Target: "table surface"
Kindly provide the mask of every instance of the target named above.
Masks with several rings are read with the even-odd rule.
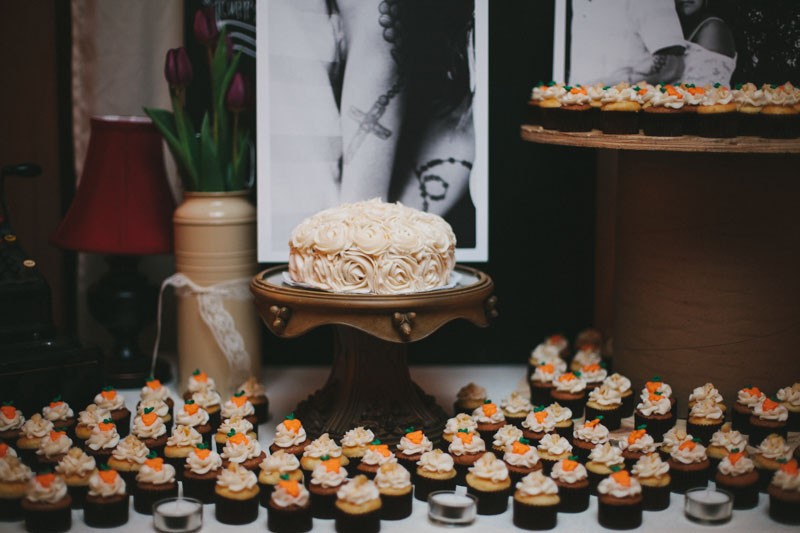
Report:
[[[525,369],[519,365],[502,366],[420,366],[411,368],[412,379],[449,411],[458,389],[472,380],[485,387],[490,397],[499,401],[515,389],[526,390],[524,379]],[[300,401],[323,384],[328,374],[328,367],[268,367],[263,369],[262,380],[266,387],[270,405],[271,420],[259,427],[259,442],[266,449],[274,437],[275,424]],[[683,515],[683,495],[672,494],[670,508],[660,512],[644,512],[643,525],[636,531],[748,531],[797,531],[797,527],[779,524],[770,520],[767,515],[768,497],[761,493],[758,508],[746,511],[735,511],[732,520],[725,525],[707,526],[691,522]],[[408,519],[395,522],[381,521],[381,530],[388,532],[431,532],[451,529],[432,524],[427,517],[427,504],[414,500],[413,514]],[[589,510],[579,514],[559,514],[556,531],[607,531],[597,523],[597,498],[592,495]],[[468,532],[490,532],[521,531],[512,525],[511,505],[509,510],[498,516],[479,516],[472,525],[457,530]],[[229,526],[218,523],[214,518],[214,505],[205,505],[203,531],[223,532],[262,529],[266,531],[266,509],[260,508],[257,522],[244,526]],[[136,532],[153,531],[152,518],[133,511],[131,500],[130,521],[114,531]],[[90,528],[83,523],[82,511],[73,511],[73,525],[71,531],[109,531]],[[314,519],[314,531],[334,532],[333,520]],[[122,391],[129,409],[133,410],[138,397],[138,390]],[[0,523],[0,531],[17,532],[26,531],[21,523]],[[797,441],[798,435],[794,433],[792,441]]]

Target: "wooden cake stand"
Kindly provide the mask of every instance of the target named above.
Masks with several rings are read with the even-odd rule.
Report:
[[[287,266],[283,265],[263,271],[250,282],[260,316],[271,331],[281,337],[294,338],[322,325],[335,325],[333,362],[331,372],[324,386],[298,405],[295,411],[311,439],[325,432],[339,440],[345,432],[357,426],[370,428],[380,440],[389,444],[396,444],[410,425],[421,430],[434,442],[439,440],[447,415],[431,396],[426,394],[411,380],[407,360],[407,344],[425,338],[450,321],[464,319],[480,327],[486,327],[496,314],[492,279],[484,273],[464,266],[455,267],[461,279],[454,288],[409,295],[377,295],[339,294],[288,286],[283,281]]]

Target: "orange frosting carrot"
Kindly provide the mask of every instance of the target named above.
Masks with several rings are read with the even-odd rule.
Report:
[[[596,372],[600,370],[601,368],[599,364],[591,364],[589,365],[585,365],[582,369],[583,372]]]
[[[687,449],[690,450],[694,450],[696,446],[695,442],[691,440],[686,440],[679,445],[678,449],[681,450]]]
[[[247,396],[246,395],[242,395],[238,396],[235,395],[231,397],[231,401],[239,407],[242,407],[248,400]]]
[[[302,426],[300,420],[292,418],[293,419],[284,419],[283,423],[285,427],[295,433],[298,433]]]
[[[576,461],[569,459],[565,459],[563,460],[562,461],[562,469],[565,471],[572,471],[576,469],[579,463]]]
[[[236,433],[228,439],[229,444],[230,443],[237,444],[243,444],[245,445],[249,443],[249,441],[244,433]]]
[[[0,458],[2,458],[6,456],[8,452],[9,447],[6,443],[2,442],[0,442]]]
[[[486,403],[481,406],[483,412],[485,416],[490,417],[494,415],[497,411],[497,406],[493,403]]]
[[[107,470],[98,470],[98,474],[103,481],[108,484],[113,484],[118,474],[116,470],[109,469]]]
[[[341,467],[341,460],[338,458],[331,458],[326,460],[321,463],[325,468],[327,472],[338,472]]]
[[[164,462],[163,458],[159,457],[154,458],[145,460],[144,464],[156,471],[161,471],[163,467],[163,462]]]
[[[98,424],[98,427],[103,431],[109,431],[115,428],[115,424],[112,422],[102,422]]]
[[[596,418],[592,420],[588,420],[584,422],[584,426],[585,428],[594,427],[598,425],[600,423],[600,419]]]
[[[548,339],[547,339],[549,343],[554,344],[562,343],[564,341],[564,337],[561,335],[556,334],[549,336]]]
[[[572,372],[568,372],[563,374],[558,377],[558,380],[562,382],[572,381],[572,380],[576,379],[576,377]]]
[[[656,402],[662,399],[664,397],[658,394],[650,393],[648,397],[651,402]]]
[[[539,424],[542,424],[545,419],[549,416],[549,412],[545,410],[541,410],[541,411],[534,412],[534,416]]]
[[[146,382],[146,384],[150,389],[155,390],[159,389],[162,386],[160,380],[156,379],[154,379]]]
[[[424,434],[421,430],[417,430],[412,432],[407,433],[405,436],[408,440],[415,444],[420,444],[424,438]]]
[[[617,483],[625,487],[629,487],[631,483],[629,471],[625,470],[621,470],[613,473],[611,476]]]
[[[6,418],[11,419],[15,417],[16,415],[16,408],[13,406],[9,405],[5,405],[1,407],[0,406],[0,411]]]
[[[50,431],[49,436],[50,440],[52,441],[56,441],[62,436],[66,434],[65,432],[61,431]]]
[[[51,484],[55,481],[56,476],[52,473],[48,473],[44,474],[40,474],[35,477],[38,483],[44,487],[49,488]]]
[[[662,387],[662,382],[657,382],[649,381],[645,384],[646,388],[651,394],[657,391]]]
[[[116,390],[112,389],[110,390],[102,390],[100,394],[104,399],[109,400],[109,401],[114,399],[115,398],[117,394]]]
[[[64,403],[63,401],[51,401],[49,405],[51,408],[55,408]]]
[[[750,396],[761,396],[762,393],[758,387],[747,387],[741,390]]]
[[[768,398],[765,398],[762,404],[762,409],[765,411],[770,411],[778,407],[779,405],[778,403]]]
[[[786,473],[792,475],[798,475],[798,463],[796,459],[792,459],[781,466],[781,470]]]
[[[195,403],[186,403],[183,408],[186,413],[190,415],[194,415],[198,411],[199,407],[200,406]]]
[[[202,382],[204,383],[208,381],[208,377],[206,373],[207,372],[201,371],[192,376],[195,381]]]
[[[538,368],[541,368],[542,372],[546,373],[551,374],[555,372],[555,367],[551,364],[550,363],[542,365]]]
[[[150,426],[155,422],[158,417],[158,415],[154,412],[156,411],[150,411],[152,412],[142,414],[141,418],[143,422],[146,426]]]
[[[388,445],[384,444],[379,444],[375,445],[369,445],[370,449],[375,451],[385,457],[388,457],[391,453],[388,448]]]
[[[202,460],[206,459],[209,455],[210,453],[210,449],[206,448],[195,448],[194,451],[197,457]]]
[[[629,444],[633,444],[639,439],[646,434],[646,430],[642,429],[636,429],[638,430],[633,430],[628,436],[627,440]]]
[[[514,441],[512,445],[512,453],[520,455],[524,455],[526,453],[530,450],[530,446],[525,444],[518,441]]]
[[[738,452],[734,453],[730,453],[728,456],[729,462],[734,465],[742,458],[746,455],[745,454],[744,452]]]
[[[474,434],[470,432],[459,432],[455,435],[465,444],[469,444],[473,441]]]
[[[282,480],[277,484],[290,495],[294,497],[298,497],[300,490],[298,481],[294,480]]]

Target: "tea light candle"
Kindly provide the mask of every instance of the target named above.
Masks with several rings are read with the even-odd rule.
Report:
[[[187,533],[199,530],[202,526],[202,502],[192,498],[184,498],[179,497],[160,500],[154,504],[153,515],[153,523],[156,530],[163,533]]]
[[[710,524],[715,524],[727,522],[732,517],[733,502],[733,498],[731,494],[725,491],[708,487],[698,487],[686,491],[685,496],[685,501],[684,512],[689,519]]]
[[[428,515],[430,520],[435,523],[440,523],[448,525],[468,525],[475,521],[476,515],[477,500],[473,495],[467,494],[458,494],[453,491],[436,491],[428,495],[429,510]]]

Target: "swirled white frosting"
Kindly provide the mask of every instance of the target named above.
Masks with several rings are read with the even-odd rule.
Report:
[[[189,454],[186,459],[186,464],[192,472],[199,475],[203,475],[209,472],[216,471],[222,467],[222,460],[220,456],[217,452],[211,451],[198,455],[198,451],[196,447]]]
[[[240,464],[247,460],[259,456],[262,452],[262,448],[256,439],[252,439],[245,437],[240,441],[229,438],[223,449],[221,456],[233,463]]]
[[[719,420],[724,419],[724,413],[719,403],[715,402],[714,398],[707,398],[700,400],[691,407],[690,412],[690,416],[714,420]]]
[[[689,402],[699,402],[703,400],[709,399],[717,403],[723,403],[723,397],[715,386],[709,382],[700,387],[695,387],[689,397]]]
[[[327,465],[323,462],[315,467],[311,474],[311,479],[310,481],[312,484],[330,488],[339,486],[346,481],[348,473],[344,467],[339,466],[339,469],[329,469]]]
[[[501,409],[498,409],[496,405],[491,403],[486,403],[475,409],[472,414],[473,419],[479,424],[494,424],[506,421],[505,417]],[[490,406],[494,407],[493,412]]]
[[[120,443],[120,437],[115,426],[114,426],[107,430],[102,430],[99,423],[93,427],[89,437],[86,442],[86,445],[93,450],[108,449],[113,449]]]
[[[558,346],[544,342],[536,346],[529,356],[529,362],[534,365],[539,365],[542,363],[551,363],[552,361],[561,360],[560,354],[561,350]]]
[[[605,385],[601,385],[593,389],[588,396],[588,400],[604,406],[616,406],[621,405],[622,401],[621,393],[619,391]]]
[[[493,439],[493,447],[504,449],[523,436],[523,431],[511,424],[507,424],[495,432]]]
[[[143,483],[160,484],[175,483],[175,470],[173,466],[166,463],[162,464],[160,469],[153,468],[145,462],[141,467],[136,476],[136,480]]]
[[[94,398],[94,402],[98,407],[112,411],[125,408],[125,397],[117,391],[104,391],[97,394]]]
[[[479,478],[489,480],[493,482],[501,482],[507,480],[509,476],[508,469],[505,463],[497,458],[492,452],[487,452],[480,457],[469,469],[470,473]]]
[[[800,408],[800,383],[794,383],[792,386],[779,389],[776,395],[779,400],[784,403],[796,408]]]
[[[134,435],[129,435],[122,439],[112,452],[112,457],[120,461],[126,461],[132,463],[143,464],[147,457],[149,451],[145,444]]]
[[[755,405],[753,409],[753,414],[758,417],[765,420],[770,420],[782,422],[788,420],[788,411],[786,407],[781,404],[776,405],[772,401],[767,398],[763,398],[760,402]],[[772,404],[774,405],[770,410],[765,407],[768,400]]]
[[[518,392],[515,391],[501,401],[501,406],[504,411],[511,414],[524,414],[529,412],[534,408],[528,398]]]
[[[231,463],[228,467],[222,470],[219,475],[216,482],[218,486],[226,488],[232,492],[240,492],[254,488],[257,484],[257,478],[254,473],[235,463]]]
[[[556,390],[563,392],[578,393],[586,389],[586,381],[572,373],[565,373],[554,379],[553,384]]]
[[[409,472],[404,467],[397,463],[388,463],[380,466],[375,477],[375,483],[379,490],[393,490],[402,490],[408,488],[411,484],[411,477]]]
[[[110,419],[111,415],[109,410],[97,406],[96,404],[92,403],[87,406],[85,410],[79,413],[78,422],[91,428],[106,419]]]
[[[41,414],[36,413],[22,425],[22,432],[28,439],[43,438],[49,434],[54,428],[54,426],[52,422],[43,418]]]
[[[609,442],[607,442],[594,447],[589,454],[589,461],[602,464],[609,466],[624,464],[624,460],[619,447],[613,445]]]
[[[571,420],[573,416],[571,409],[562,406],[556,402],[547,406],[545,410],[549,412],[553,419],[556,424],[566,421]]]
[[[363,427],[363,426],[359,426],[347,431],[343,436],[341,440],[341,446],[349,448],[353,448],[365,446],[375,439],[374,433],[370,430]]]
[[[705,93],[700,105],[704,106],[717,105],[725,105],[733,101],[733,95],[728,87],[716,84],[713,86],[704,86]]]
[[[609,476],[599,482],[597,490],[600,494],[609,495],[618,498],[624,498],[634,496],[641,493],[641,485],[635,478],[631,477],[627,486],[619,483],[615,480],[613,476]]]
[[[668,397],[662,396],[658,396],[658,400],[651,400],[650,397],[642,400],[637,406],[637,410],[643,415],[648,416],[656,414],[657,415],[662,415],[668,413],[671,409],[671,403]]]
[[[531,381],[535,381],[543,383],[552,383],[555,378],[562,372],[566,370],[566,363],[564,363],[564,367],[560,372],[554,363],[547,362],[547,363],[538,365],[531,376]]]
[[[252,423],[245,418],[237,417],[232,417],[224,420],[217,430],[217,433],[227,435],[232,429],[237,433],[249,434],[253,431],[254,427]]]
[[[175,420],[176,424],[194,427],[205,425],[209,422],[209,415],[207,411],[201,407],[197,409],[194,413],[190,413],[184,408],[179,409],[175,414]]]
[[[301,425],[296,432],[289,428],[282,422],[276,426],[276,433],[274,443],[281,448],[286,448],[297,445],[307,440],[306,431]]]
[[[682,90],[671,85],[664,85],[660,84],[647,92],[644,99],[646,103],[654,107],[666,107],[672,109],[681,109],[685,104],[685,92]]]
[[[556,84],[549,84],[542,88],[542,94],[544,99],[559,99],[566,92],[563,84],[558,83]]]
[[[169,413],[169,406],[162,400],[155,398],[149,398],[146,400],[142,400],[137,407],[137,416],[145,413],[145,409],[151,409],[160,418],[166,417]]]
[[[657,453],[650,453],[639,458],[632,468],[632,473],[639,478],[655,478],[663,476],[669,472],[669,464],[663,461]]]
[[[455,261],[455,235],[450,226],[440,217],[398,204],[383,203],[378,198],[369,201],[347,204],[322,211],[304,220],[293,230],[289,243],[289,274],[293,280],[324,290],[339,292],[362,292],[382,294],[399,294],[434,289],[447,284]]]
[[[731,430],[729,427],[715,432],[710,439],[710,446],[722,447],[730,451],[736,449],[741,450],[745,450],[748,444],[748,437],[740,432],[735,430]]]
[[[350,504],[358,506],[380,498],[380,493],[375,483],[370,480],[365,476],[359,475],[354,478],[350,482],[343,485],[337,492],[337,498]]]
[[[72,445],[72,440],[67,436],[65,432],[52,432],[51,434],[41,440],[39,447],[36,451],[37,456],[52,457],[67,453],[70,449]]]
[[[0,481],[12,483],[15,482],[21,482],[29,480],[33,475],[31,469],[23,463],[21,461],[18,457],[8,455],[0,460]]]
[[[776,460],[787,458],[790,457],[791,449],[782,436],[775,434],[771,434],[760,443],[757,448],[757,452],[766,458]]]
[[[216,390],[210,388],[206,388],[193,393],[191,398],[202,408],[207,409],[213,406],[220,405],[221,401],[221,398],[219,394]]]
[[[544,475],[540,469],[525,476],[517,483],[516,488],[522,495],[527,496],[552,495],[558,494],[558,487],[553,479]]]
[[[481,437],[476,433],[472,433],[472,441],[466,442],[456,434],[448,447],[449,453],[460,456],[461,455],[479,453],[485,451],[485,443]]]
[[[140,399],[142,403],[154,400],[158,400],[165,403],[169,398],[169,390],[158,381],[152,381],[141,388],[140,393]],[[151,382],[154,386],[149,385]]]
[[[398,451],[399,451],[406,455],[414,455],[424,453],[433,449],[433,443],[423,434],[419,443],[414,442],[405,435],[400,440],[397,446]]]
[[[292,472],[300,468],[300,464],[299,461],[295,455],[287,453],[283,450],[277,450],[277,451],[265,457],[263,461],[259,465],[262,471],[269,473],[276,472],[283,474]]]
[[[525,420],[521,424],[523,427],[537,433],[542,432],[550,432],[554,430],[556,422],[553,416],[551,416],[550,412],[545,409],[540,411],[532,412],[528,413]]]
[[[691,440],[693,435],[687,434],[685,429],[676,426],[671,428],[663,435],[662,439],[663,445],[673,448],[678,446],[686,440]]]
[[[645,433],[640,436],[631,442],[630,438],[622,439],[619,444],[622,450],[628,450],[634,452],[650,453],[656,450],[657,446],[652,436],[646,433]]]
[[[762,88],[768,105],[792,106],[797,103],[797,96],[791,83],[787,82],[786,84],[776,86],[765,84]]]
[[[463,413],[459,413],[454,417],[447,420],[443,431],[443,435],[448,435],[452,436],[462,429],[466,429],[471,432],[475,431],[477,428],[477,424],[470,415]]]
[[[585,479],[588,477],[588,473],[585,467],[581,464],[574,461],[570,461],[569,465],[577,465],[570,469],[565,469],[565,460],[554,463],[551,473],[551,477],[569,484],[572,484]]]
[[[564,438],[556,433],[551,433],[545,435],[540,441],[538,445],[538,450],[541,452],[545,452],[557,456],[571,451],[573,446]]]
[[[581,378],[588,383],[602,383],[607,377],[607,371],[603,367],[598,364],[590,364],[592,365],[587,365],[581,368]]]
[[[738,391],[737,396],[737,402],[745,406],[752,408],[757,404],[764,398],[764,394],[760,390],[753,388],[745,388]]]
[[[266,396],[266,391],[263,385],[258,381],[256,377],[251,376],[237,389],[245,392],[243,393],[249,398],[254,398],[259,397]]]
[[[99,472],[95,472],[89,479],[89,487],[88,492],[91,496],[107,498],[118,495],[122,495],[126,494],[126,485],[124,479],[119,475],[115,475],[111,483],[106,482],[101,476]]]
[[[329,433],[323,433],[322,435],[310,443],[305,449],[303,453],[304,457],[320,458],[325,455],[332,457],[340,457],[342,454],[342,448],[338,446],[334,440],[330,438]]]
[[[216,388],[215,380],[203,373],[190,376],[187,383],[187,388],[189,392],[193,394],[207,389],[215,390]]]
[[[67,487],[64,480],[59,476],[55,476],[48,485],[41,484],[39,476],[35,476],[29,481],[28,488],[26,492],[26,499],[33,502],[48,503],[55,503],[61,501],[67,494]]]
[[[361,460],[362,463],[369,465],[382,465],[389,462],[396,462],[395,454],[390,451],[385,455],[377,448],[370,446],[365,452]]]
[[[581,368],[592,365],[599,365],[602,360],[599,350],[593,346],[582,347],[575,355],[572,361],[572,367],[576,366]],[[604,375],[602,379],[606,378]]]
[[[534,446],[527,446],[523,453],[516,453],[512,445],[507,446],[502,460],[513,466],[516,466],[524,468],[531,468],[538,464],[540,459],[539,455]]]
[[[561,101],[562,105],[583,105],[588,104],[591,100],[586,89],[579,85],[569,88],[561,97]]]
[[[66,402],[59,401],[57,402],[52,402],[43,408],[42,413],[44,418],[53,422],[58,421],[65,420],[74,416],[74,412]]]
[[[694,446],[687,446],[686,441],[671,451],[671,457],[678,462],[685,464],[690,464],[699,463],[707,459],[706,448],[700,443],[693,442]]]
[[[745,456],[740,458],[734,463],[732,463],[730,455],[723,458],[718,465],[719,472],[725,475],[734,476],[738,476],[754,471],[755,466],[752,460]]]
[[[7,431],[21,428],[25,422],[25,418],[20,410],[12,407],[9,409],[0,410],[0,431]]]
[[[746,105],[758,107],[765,105],[767,101],[763,90],[752,83],[749,82],[744,84],[738,89],[733,89],[734,101],[740,105]]]
[[[439,449],[436,449],[428,452],[425,452],[417,462],[417,466],[424,471],[438,473],[444,473],[452,471],[454,468],[454,462],[453,457]]]
[[[594,424],[594,425],[586,423],[581,426],[574,429],[573,434],[575,438],[595,444],[602,444],[609,441],[609,429],[601,423]]]
[[[310,496],[309,492],[301,482],[291,484],[298,490],[295,495],[286,490],[285,486],[279,483],[276,485],[271,497],[273,503],[279,507],[284,508],[294,505],[294,506],[305,507],[308,503]]]
[[[192,426],[176,425],[168,439],[166,445],[172,447],[192,447],[202,442],[202,437]]]
[[[800,475],[790,473],[782,469],[775,472],[775,473],[772,479],[771,484],[787,491],[796,491],[800,492]]]
[[[457,399],[459,403],[476,402],[482,403],[486,398],[486,389],[483,387],[472,382],[471,382],[459,389],[457,393]]]
[[[221,412],[221,417],[227,419],[236,416],[241,417],[245,417],[254,415],[255,411],[252,403],[248,400],[245,401],[240,405],[231,398],[222,405]]]
[[[651,394],[660,393],[659,395],[665,398],[670,398],[672,395],[672,389],[670,385],[666,383],[659,381],[650,381],[646,386],[641,392],[640,397],[642,400],[646,400]]]
[[[631,381],[626,377],[618,373],[613,373],[606,378],[602,384],[610,388],[618,391],[622,394],[631,389]]]
[[[155,416],[151,423],[147,424],[142,415],[137,415],[134,419],[132,429],[132,433],[141,439],[147,439],[158,438],[166,434],[166,427],[163,421],[159,416]]]

